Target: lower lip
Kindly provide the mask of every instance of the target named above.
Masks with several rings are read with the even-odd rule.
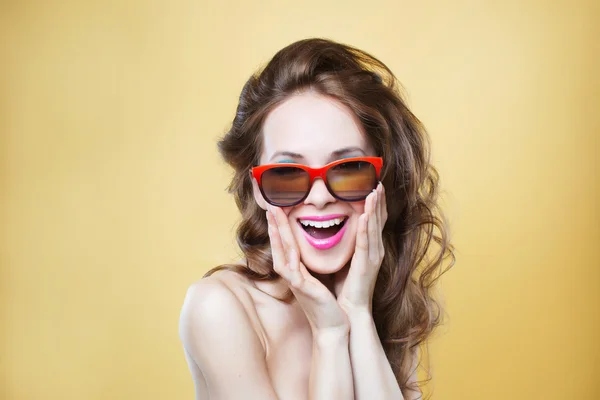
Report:
[[[319,250],[324,250],[329,249],[333,247],[339,243],[342,239],[347,227],[348,221],[346,221],[341,229],[334,235],[328,238],[321,239],[317,239],[308,234],[302,227],[300,227],[306,239],[310,245]]]

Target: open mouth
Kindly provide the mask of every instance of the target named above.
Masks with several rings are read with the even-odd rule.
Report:
[[[341,217],[326,221],[320,221],[302,220],[298,220],[299,224],[304,230],[307,234],[316,239],[325,239],[330,238],[336,235],[344,226],[348,219],[348,217]]]

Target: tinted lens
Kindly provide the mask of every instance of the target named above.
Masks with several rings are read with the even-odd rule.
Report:
[[[280,206],[291,205],[301,200],[307,193],[309,189],[310,177],[307,171],[295,167],[276,167],[265,171],[262,175],[261,180],[261,184],[264,196],[270,202]]]
[[[377,185],[377,179],[375,167],[371,163],[363,161],[351,161],[339,164],[331,168],[327,173],[327,179],[329,186],[334,193],[340,198],[347,201],[356,201],[365,199],[368,195]]]

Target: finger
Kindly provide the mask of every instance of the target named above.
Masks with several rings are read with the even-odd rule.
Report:
[[[289,223],[289,221],[283,210],[277,207],[273,207],[274,214],[277,224],[280,235],[284,248],[287,254],[292,249],[296,250],[296,254],[298,251]]]
[[[285,252],[283,251],[283,247],[282,243],[276,222],[273,215],[270,211],[266,211],[267,219],[269,231],[268,231],[271,243],[271,249],[274,261],[276,263],[279,265],[284,265],[286,262]]]
[[[382,217],[382,228],[384,227],[387,220],[388,215],[387,208],[387,204],[386,193],[385,188],[381,182],[381,190],[382,194],[381,197]]]
[[[377,217],[380,230],[381,229],[383,229],[384,222],[383,221],[383,190],[383,185],[379,182],[377,189]]]
[[[311,275],[301,261],[299,256],[295,249],[291,249],[289,253],[291,257],[290,264],[290,288],[300,303],[304,303],[305,299],[310,299],[313,301],[322,298],[324,291],[327,291],[323,284]]]
[[[377,192],[374,192],[370,201],[369,207],[368,230],[368,237],[369,259],[372,263],[376,263],[378,259],[379,255],[380,230],[377,215],[377,209],[376,204],[378,199],[377,196]]]
[[[383,185],[380,181],[378,188],[379,189],[378,200],[378,211],[379,233],[378,237],[379,245],[379,254],[382,258],[384,254],[383,237],[383,231],[385,226],[386,220],[386,209],[385,211],[386,203],[385,194]]]
[[[380,222],[380,198],[379,183],[378,185],[374,192],[375,196],[375,200],[373,202],[373,215],[376,222],[376,229],[379,230],[381,225]]]
[[[284,251],[284,246],[281,240],[276,221],[272,213],[268,212],[268,220],[270,219],[271,225],[269,229],[272,242],[272,248],[275,247],[275,251],[272,250],[274,262],[274,270],[289,284],[296,297],[299,293],[302,295],[305,289],[305,280],[302,273],[300,271],[299,264],[301,264],[297,253],[293,248],[288,252]]]
[[[276,223],[278,232],[280,236],[283,252],[287,258],[286,273],[286,278],[290,284],[292,290],[296,295],[307,296],[313,298],[317,298],[319,294],[319,290],[318,285],[310,284],[314,278],[312,277],[300,260],[300,258],[287,217],[284,212],[276,207],[272,207],[273,217]]]
[[[273,261],[273,267],[276,272],[287,280],[289,280],[285,270],[288,269],[284,266],[286,266],[287,262],[283,246],[277,226],[276,222],[273,216],[270,211],[267,211],[268,231],[269,236],[271,245],[271,249]]]
[[[290,282],[293,288],[302,290],[304,285],[305,279],[300,269],[300,264],[299,256],[295,250],[296,249],[291,249],[289,253],[290,255],[289,270],[290,268]]]
[[[368,226],[369,214],[365,212],[359,218],[357,230],[357,234],[355,248],[355,252],[350,266],[349,275],[356,273],[360,276],[364,275],[366,269],[365,267],[368,263],[369,248],[368,233]]]
[[[323,288],[321,287],[323,284],[311,275],[301,261],[298,264],[298,268],[297,272],[301,277],[303,285],[302,288],[302,293],[313,299],[317,299]]]

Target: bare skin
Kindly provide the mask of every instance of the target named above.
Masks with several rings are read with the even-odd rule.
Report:
[[[267,205],[254,181],[254,196],[259,206],[266,210],[274,269],[282,278],[275,282],[254,282],[231,271],[220,271],[193,284],[188,290],[180,318],[180,333],[189,367],[195,382],[197,399],[284,399],[417,399],[418,393],[402,395],[376,332],[370,309],[375,282],[384,252],[381,234],[387,215],[384,189],[381,184],[364,201],[351,203],[339,201],[329,193],[321,179],[315,181],[305,202],[292,207],[280,208]],[[353,113],[337,102],[312,93],[305,93],[290,98],[272,111],[263,125],[263,148],[261,164],[292,161],[315,167],[324,165],[339,158],[374,155]],[[317,250],[306,242],[298,220],[306,215],[345,214],[347,230],[340,243],[328,250]],[[295,300],[289,303],[279,300],[288,288],[292,291]]]
[[[207,296],[225,297],[229,300],[220,304],[215,298],[214,310],[215,316],[231,313],[229,302],[235,302],[240,315],[230,316],[241,319],[235,325],[236,333],[232,334],[246,339],[250,347],[247,352],[257,357],[250,359],[237,358],[235,369],[244,374],[248,371],[262,370],[258,381],[255,376],[251,386],[245,386],[243,378],[238,382],[240,398],[248,398],[267,399],[260,391],[255,391],[254,387],[272,387],[278,399],[307,399],[312,347],[312,334],[307,318],[297,302],[286,303],[277,299],[285,289],[283,282],[254,282],[232,271],[219,271],[213,275],[194,284],[189,290],[186,304],[189,309],[198,309]],[[187,353],[186,358],[195,383],[197,399],[210,399],[206,381],[196,361]],[[226,338],[230,335],[219,332],[217,336],[206,332],[208,336],[212,336],[211,347],[219,354],[231,345]],[[234,379],[228,385],[236,385],[235,374],[231,373]],[[195,329],[200,339],[204,339],[202,333]],[[196,326],[200,329],[210,327]],[[219,363],[216,358],[213,363]],[[242,312],[246,318],[242,318]]]

